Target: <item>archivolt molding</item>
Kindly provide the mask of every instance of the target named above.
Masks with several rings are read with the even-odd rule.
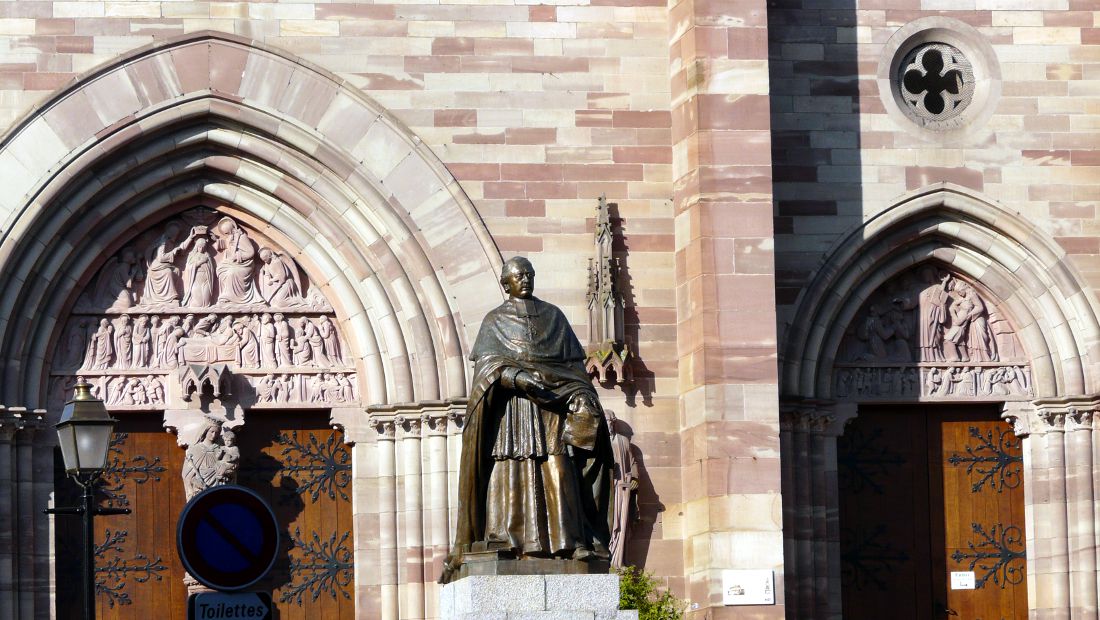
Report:
[[[794,315],[798,320],[788,325],[782,363],[784,396],[796,398],[833,398],[831,380],[840,340],[861,306],[879,286],[903,271],[923,262],[935,262],[974,282],[1010,316],[1030,363],[1036,397],[1042,398],[1093,393],[1098,389],[1100,326],[1096,304],[1063,251],[1045,232],[1013,213],[956,185],[939,184],[911,193],[839,242],[799,298]]]
[[[202,204],[238,219],[289,249],[335,308],[354,355],[366,404],[461,398],[465,395],[465,356],[483,314],[501,299],[496,277],[501,259],[472,205],[438,159],[390,114],[338,79],[287,55],[223,34],[203,33],[138,51],[93,72],[62,91],[16,125],[0,142],[0,176],[6,190],[0,197],[0,404],[44,407],[45,376],[63,317],[90,275],[135,233],[179,211]]]

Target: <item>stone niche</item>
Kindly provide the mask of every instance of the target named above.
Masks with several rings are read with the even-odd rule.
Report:
[[[357,375],[332,307],[294,259],[272,240],[217,211],[200,207],[176,215],[139,234],[105,262],[77,299],[55,349],[49,387],[51,404],[56,407],[70,396],[77,377],[84,377],[111,410],[158,410],[177,407],[201,390],[204,377],[217,376],[215,391],[252,408],[326,408],[359,402]]]
[[[1033,397],[1031,370],[1011,322],[979,285],[936,265],[924,264],[902,273],[884,284],[870,296],[846,331],[834,365],[833,394],[837,399],[864,401],[1025,400]]]

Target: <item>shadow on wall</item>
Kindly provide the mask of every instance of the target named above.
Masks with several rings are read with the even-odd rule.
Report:
[[[773,181],[778,349],[785,351],[786,325],[802,288],[822,262],[825,253],[843,231],[862,222],[863,201],[860,123],[860,72],[856,40],[856,6],[854,0],[831,0],[828,4],[806,0],[768,0],[769,59]],[[794,556],[794,512],[791,501],[784,501],[785,585],[788,617],[799,616],[800,581]],[[796,497],[796,490],[784,485],[782,491],[784,498]],[[866,76],[866,88],[875,89],[874,74]]]
[[[863,220],[863,195],[861,179],[860,86],[856,38],[856,13],[854,0],[836,0],[819,10],[820,4],[799,0],[769,0],[769,57],[776,271],[776,301],[779,311],[780,350],[783,351],[784,323],[800,291],[840,233]],[[865,88],[876,89],[874,74],[865,76]]]
[[[640,319],[636,308],[633,284],[628,261],[629,249],[629,240],[625,233],[624,223],[617,203],[608,203],[608,214],[611,225],[613,255],[619,262],[619,273],[618,284],[624,307],[623,316],[624,341],[633,355],[629,362],[633,380],[622,385],[628,407],[636,407],[639,395],[643,406],[653,407],[652,397],[655,387],[655,373],[647,367],[639,347]]]

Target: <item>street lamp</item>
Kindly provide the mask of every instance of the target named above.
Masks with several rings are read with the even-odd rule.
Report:
[[[103,402],[92,395],[90,384],[81,378],[76,385],[74,397],[65,404],[60,421],[55,425],[67,474],[74,479],[82,489],[82,502],[81,506],[47,509],[46,514],[77,514],[83,516],[83,536],[84,558],[83,573],[84,591],[83,604],[85,620],[95,620],[94,515],[130,514],[130,509],[110,508],[99,508],[95,498],[95,487],[105,467],[111,438],[117,420],[110,416]]]

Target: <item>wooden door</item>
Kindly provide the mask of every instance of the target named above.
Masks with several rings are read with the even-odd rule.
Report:
[[[175,436],[162,429],[159,415],[115,414],[120,421],[109,452],[108,463],[98,495],[102,506],[132,508],[131,515],[96,516],[96,590],[97,618],[155,618],[159,620],[185,620],[187,591],[183,581],[185,572],[178,560],[175,548],[175,520],[164,515],[178,515],[185,503],[181,475],[183,451],[177,446]],[[57,516],[55,523],[56,593],[57,619],[74,620],[82,617],[82,516]],[[55,460],[56,506],[74,506],[79,504],[79,488],[65,476],[59,453]]]
[[[990,408],[947,408],[938,406],[860,408],[860,414],[838,442],[843,605],[845,620],[890,618],[894,620],[1022,620],[1027,618],[1026,579],[1024,548],[1021,442]],[[953,589],[950,574],[973,573],[974,589]]]
[[[351,457],[340,432],[327,427],[327,415],[314,412],[289,414],[251,413],[246,426],[238,435],[242,461],[237,482],[258,491],[273,507],[280,521],[283,550],[271,574],[249,590],[270,592],[276,604],[278,620],[347,619],[354,618],[353,545],[351,501]],[[96,517],[97,617],[102,619],[185,620],[186,614],[185,573],[176,553],[175,532],[178,516],[185,503],[181,473],[184,455],[174,435],[162,429],[159,415],[113,413],[120,420],[101,494],[101,504],[133,508],[132,515]],[[62,516],[56,519],[56,604],[58,620],[78,619],[81,613],[81,544],[80,517]],[[79,490],[67,479],[58,455],[56,469],[57,506],[76,505]]]

